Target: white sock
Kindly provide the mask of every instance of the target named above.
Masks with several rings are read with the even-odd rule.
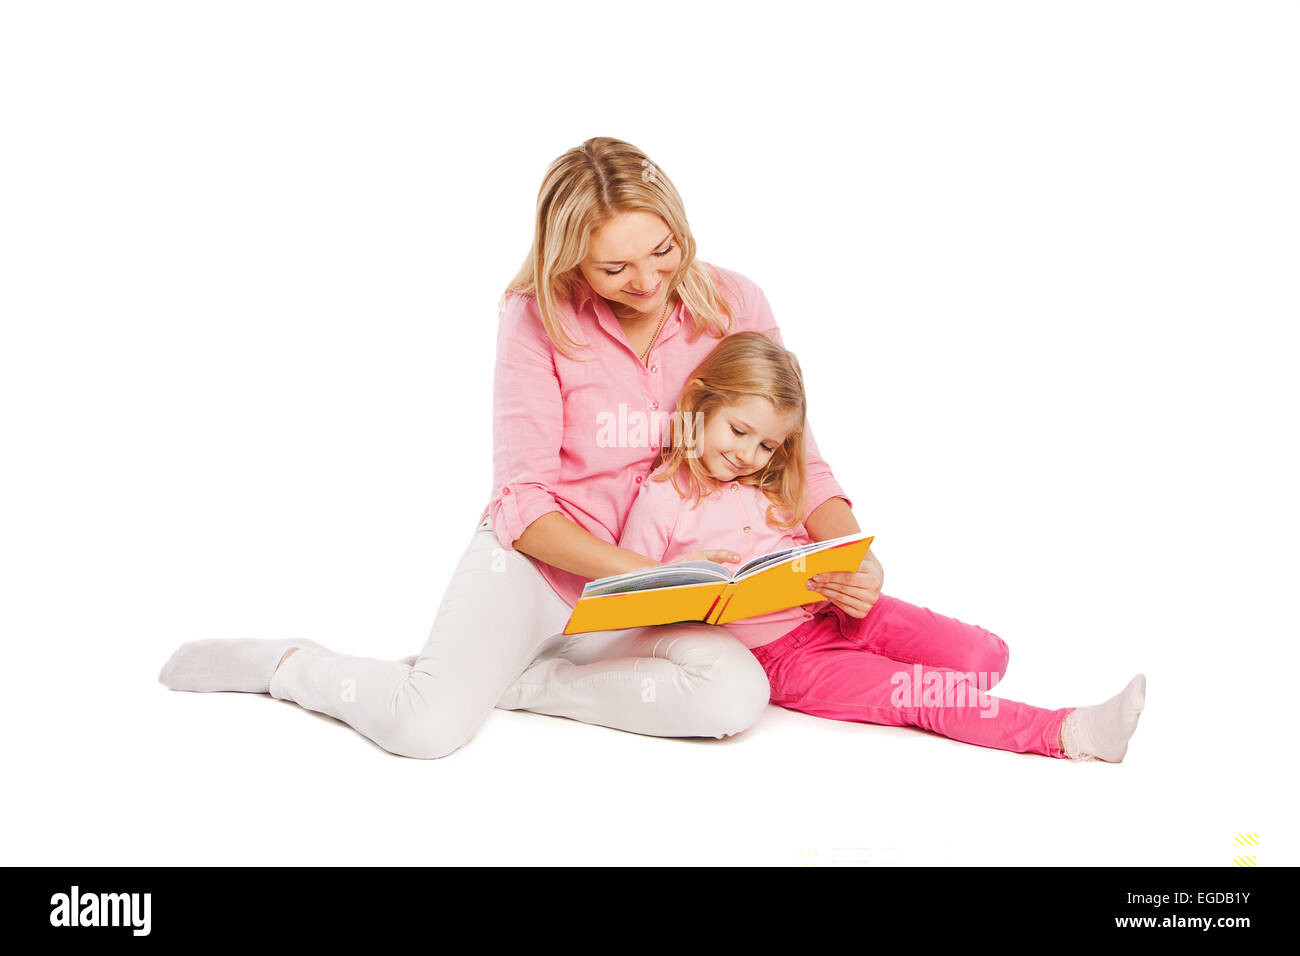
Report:
[[[202,692],[229,691],[269,694],[270,681],[282,657],[291,648],[320,647],[316,642],[302,638],[277,639],[235,638],[197,640],[182,644],[164,665],[159,675],[159,682],[174,690]]]
[[[1123,760],[1131,737],[1135,730],[1145,702],[1146,676],[1138,673],[1121,692],[1102,704],[1076,708],[1065,719],[1060,729],[1067,758],[1075,760],[1097,759],[1117,763]]]

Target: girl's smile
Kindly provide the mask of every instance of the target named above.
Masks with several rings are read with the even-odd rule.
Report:
[[[772,455],[787,439],[797,420],[796,412],[778,413],[770,400],[762,396],[752,395],[715,411],[705,425],[699,438],[700,461],[710,476],[719,481],[729,481],[758,472],[767,464]]]

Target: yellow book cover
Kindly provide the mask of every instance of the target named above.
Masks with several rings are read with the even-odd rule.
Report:
[[[681,562],[594,580],[586,585],[563,633],[574,634],[689,621],[719,624],[827,599],[804,586],[808,578],[822,572],[856,572],[875,537],[859,533],[762,555],[741,565],[733,575],[720,564],[704,561]]]

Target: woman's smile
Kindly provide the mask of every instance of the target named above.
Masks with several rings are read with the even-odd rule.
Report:
[[[660,279],[659,283],[650,291],[643,293],[628,290],[628,294],[640,299],[649,299],[654,297],[659,291],[662,286],[662,279]]]

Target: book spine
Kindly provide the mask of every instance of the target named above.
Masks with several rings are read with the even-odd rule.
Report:
[[[707,623],[716,625],[730,602],[737,585],[733,582],[727,584],[724,590],[715,600],[704,620]],[[714,612],[716,607],[716,615]]]

